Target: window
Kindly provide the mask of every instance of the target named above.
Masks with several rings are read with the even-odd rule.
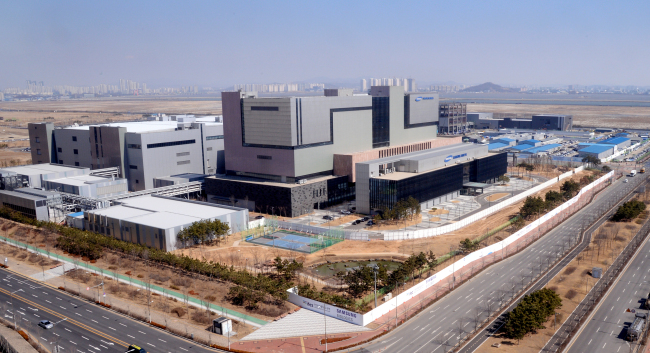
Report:
[[[37,155],[41,155],[41,150],[39,149],[36,150],[37,154]]]
[[[80,166],[80,163],[79,162],[75,162],[75,166]]]
[[[74,154],[78,154],[78,149],[74,149],[73,152]]]
[[[191,139],[193,140],[188,140],[176,141],[161,143],[147,144],[147,148],[155,148],[173,146],[190,144],[194,144],[196,142],[195,139]]]
[[[139,182],[139,180],[137,179],[135,181],[137,185]]]
[[[270,160],[272,159],[272,156],[264,155],[257,155],[257,159],[261,159]]]
[[[224,135],[215,135],[213,136],[208,136],[207,135],[206,140],[215,140],[224,139]]]
[[[181,165],[190,164],[190,160],[186,160],[184,161],[179,161],[178,160],[177,165]]]
[[[279,111],[279,107],[265,106],[251,106],[251,110],[256,111]]]
[[[212,147],[208,147],[207,150],[208,151],[212,151],[213,148]]]
[[[58,147],[60,148],[57,148],[58,153],[59,152],[62,152],[62,148]]]
[[[36,143],[40,143],[40,138],[39,137],[35,137],[35,141]]]
[[[128,144],[127,146],[128,148],[137,149],[141,149],[141,145],[139,144]]]
[[[138,169],[137,165],[129,165],[129,168],[132,169],[137,170]]]
[[[63,161],[61,160],[57,161],[60,163],[58,164],[63,164]]]
[[[190,152],[179,152],[181,153],[176,153],[177,158],[178,157],[191,155],[190,154]]]
[[[72,136],[72,141],[77,141],[77,137],[76,136]]]

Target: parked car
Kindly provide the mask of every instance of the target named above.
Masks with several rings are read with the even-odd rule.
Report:
[[[370,226],[375,224],[373,220],[371,220],[367,222],[366,225]]]
[[[43,328],[46,329],[51,329],[53,327],[53,323],[52,323],[48,320],[41,320],[38,325]]]
[[[352,214],[351,213],[351,212],[347,210],[341,210],[340,213],[346,215]]]
[[[364,222],[369,220],[372,218],[368,216],[365,217],[364,216],[362,220],[364,221]]]
[[[261,215],[256,217],[254,218],[256,219],[264,219],[265,217]]]
[[[335,219],[331,216],[327,215],[322,217],[324,218],[323,219],[327,220],[331,220]]]

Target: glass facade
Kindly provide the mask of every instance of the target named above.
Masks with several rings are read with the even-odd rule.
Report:
[[[372,126],[373,148],[384,147],[389,146],[390,142],[390,121],[389,107],[390,109],[389,101],[390,97],[372,97]]]
[[[395,203],[400,200],[405,200],[412,196],[420,202],[425,202],[462,189],[465,182],[494,182],[498,176],[505,174],[507,170],[507,153],[502,153],[460,164],[454,165],[426,173],[415,174],[411,177],[398,180],[393,180],[374,178],[370,178],[370,209],[392,208]]]
[[[458,190],[462,189],[463,185],[463,165],[455,165],[445,168],[432,171],[428,173],[416,174],[412,177],[399,180],[391,180],[372,178],[370,180],[370,205],[371,209],[391,208],[398,201],[402,199],[407,199],[411,196],[421,202],[433,199]]]

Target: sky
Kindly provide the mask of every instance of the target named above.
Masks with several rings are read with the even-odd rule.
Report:
[[[650,57],[650,1],[602,1],[594,0],[530,1],[526,0],[454,1],[254,1],[36,1],[3,1],[0,17],[0,88],[24,87],[27,79],[42,81],[47,85],[76,85],[117,84],[120,78],[149,83],[150,87],[189,85],[225,87],[238,83],[356,81],[363,77],[411,77],[422,83],[454,82],[468,84],[487,82],[509,85],[650,85],[650,70],[646,67]]]

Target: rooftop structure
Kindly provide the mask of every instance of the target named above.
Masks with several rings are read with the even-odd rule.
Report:
[[[356,170],[356,198],[357,212],[368,214],[375,210],[379,210],[383,208],[392,208],[397,201],[413,197],[419,201],[423,209],[458,196],[463,188],[464,183],[475,182],[494,182],[498,176],[506,173],[507,162],[505,153],[494,154],[488,153],[488,145],[462,143],[443,147],[393,156],[357,163]]]
[[[216,174],[225,172],[223,150],[224,132],[220,117],[170,116],[169,119],[135,122],[111,123],[68,127],[55,130],[52,123],[29,123],[30,143],[34,163],[55,163],[72,165],[95,169],[118,167],[123,178],[127,179],[129,191],[137,191],[154,188],[154,178],[184,173]]]
[[[177,198],[154,195],[149,195],[121,200],[118,205],[107,208],[84,212],[84,228],[126,241],[137,243],[169,251],[176,249],[183,246],[177,242],[176,236],[179,231],[197,221],[217,219],[229,225],[231,230],[235,232],[246,229],[248,225],[248,211],[244,209],[185,200]]]

